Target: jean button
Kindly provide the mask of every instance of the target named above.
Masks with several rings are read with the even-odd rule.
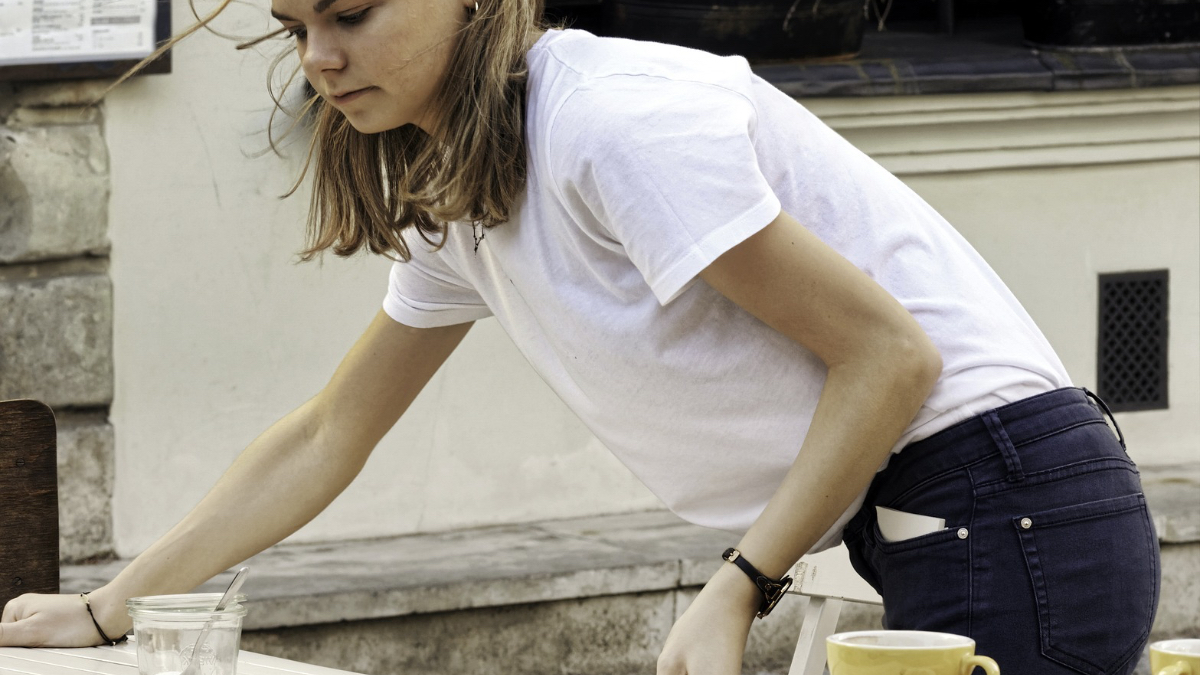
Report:
[[[957,531],[957,535],[959,539],[966,539],[969,534],[967,528],[961,528]]]
[[[1024,529],[1029,529],[1032,527],[1032,523],[1031,519],[1027,518],[1022,518],[1020,522],[1020,526]]]

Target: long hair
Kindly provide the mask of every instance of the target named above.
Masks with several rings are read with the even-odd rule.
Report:
[[[315,127],[309,158],[315,172],[308,223],[309,246],[300,255],[306,261],[330,247],[338,256],[349,256],[365,246],[373,253],[411,258],[401,233],[411,228],[433,246],[441,245],[449,222],[465,221],[488,229],[508,219],[514,203],[526,187],[526,153],[524,133],[525,91],[527,75],[526,54],[541,18],[542,0],[483,0],[462,31],[445,76],[433,101],[440,122],[431,136],[413,125],[374,134],[362,134],[354,130],[340,112],[320,99],[314,104]]]
[[[369,135],[356,131],[341,112],[321,99],[309,86],[309,99],[296,111],[288,109],[271,87],[275,70],[294,49],[294,45],[274,60],[266,76],[276,112],[282,111],[294,117],[284,136],[300,124],[312,125],[312,134],[303,168],[286,197],[295,193],[311,169],[313,182],[307,226],[307,245],[299,257],[306,262],[330,248],[339,256],[349,256],[363,249],[407,261],[412,257],[403,233],[410,229],[436,248],[444,242],[448,223],[459,221],[486,228],[508,221],[512,208],[526,185],[526,155],[524,127],[527,52],[542,23],[543,0],[483,0],[457,34],[446,74],[432,101],[439,122],[431,135],[412,125]],[[208,24],[232,2],[221,0],[218,8],[169,41],[110,86],[108,92],[178,42]],[[238,46],[246,48],[283,32],[279,31]],[[282,86],[286,89],[300,71],[298,65]]]

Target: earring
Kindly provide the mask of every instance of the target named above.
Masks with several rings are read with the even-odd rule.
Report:
[[[479,9],[479,4],[477,0],[474,3],[474,9],[473,13],[477,13]]]

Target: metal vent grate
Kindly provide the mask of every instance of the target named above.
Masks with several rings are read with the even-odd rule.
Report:
[[[1099,275],[1098,393],[1114,411],[1131,411],[1167,408],[1168,288],[1168,270]]]

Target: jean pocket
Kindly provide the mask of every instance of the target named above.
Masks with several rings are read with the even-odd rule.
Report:
[[[1153,620],[1158,593],[1159,553],[1143,494],[1135,494],[1015,517],[1012,522],[1019,534],[1036,601],[1042,654],[1087,675],[1109,675],[1127,663],[1144,646]]]
[[[876,520],[873,524],[873,536],[875,548],[886,554],[894,554],[934,546],[943,542],[963,538],[959,533],[964,528],[950,527],[913,537],[893,541],[885,538],[880,529],[879,525]]]
[[[896,542],[884,541],[875,523],[867,532],[866,543],[868,560],[880,583],[878,589],[884,601],[886,627],[890,629],[927,630],[965,634],[968,629],[968,608],[964,599],[969,597],[970,551],[966,528],[954,527]]]

